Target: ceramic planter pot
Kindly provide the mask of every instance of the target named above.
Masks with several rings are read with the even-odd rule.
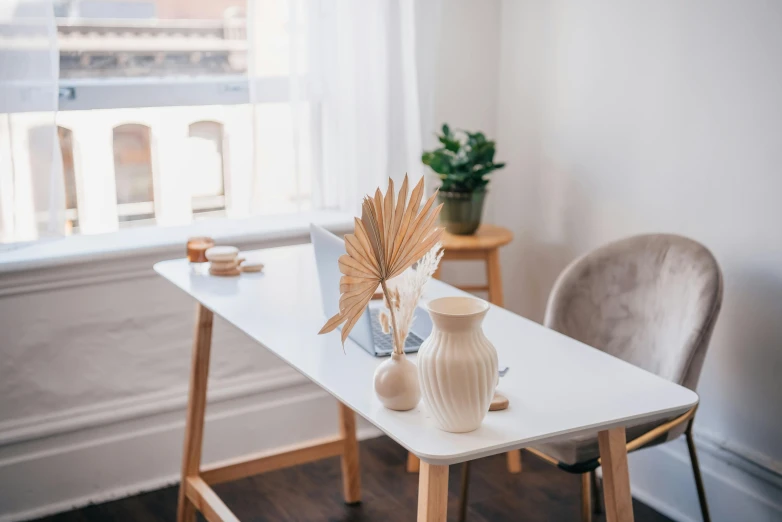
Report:
[[[448,192],[440,191],[438,194],[438,201],[444,204],[440,214],[440,220],[450,234],[465,235],[473,234],[479,227],[481,220],[486,190],[479,190],[477,191],[465,193],[461,192]]]
[[[483,333],[481,325],[489,307],[487,302],[473,297],[448,297],[432,300],[427,306],[433,322],[432,334],[422,344],[417,358],[418,374],[424,403],[440,428],[445,431],[459,433],[472,431],[478,428],[488,411],[498,380],[498,360],[496,350]]]
[[[390,357],[377,367],[374,376],[374,388],[377,396],[386,408],[399,411],[406,411],[415,408],[419,403],[421,396],[416,365],[407,359],[404,354],[393,353]]]

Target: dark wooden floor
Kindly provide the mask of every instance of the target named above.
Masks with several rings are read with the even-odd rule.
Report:
[[[342,502],[339,458],[334,458],[216,486],[215,490],[242,521],[334,521],[354,522],[375,521],[415,521],[417,501],[417,475],[405,473],[406,451],[386,437],[361,442],[361,457],[363,502],[357,506],[347,506]],[[524,473],[512,476],[506,472],[504,454],[473,462],[468,520],[472,522],[529,521],[580,521],[580,478],[561,471],[524,452]],[[177,488],[173,486],[120,500],[87,507],[39,520],[50,522],[135,521],[168,522],[175,520]],[[452,466],[449,481],[449,520],[456,520],[461,466]],[[662,522],[670,520],[636,500],[634,504],[636,522]],[[594,521],[603,522],[604,516],[597,516]]]

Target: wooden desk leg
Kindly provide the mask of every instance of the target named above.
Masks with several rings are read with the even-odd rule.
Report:
[[[213,313],[199,303],[197,307],[195,332],[191,360],[191,368],[189,390],[181,473],[181,481],[178,500],[177,522],[195,522],[195,508],[186,495],[186,478],[199,475],[201,459],[203,436],[203,429],[206,400],[207,383],[212,335]]]
[[[356,433],[356,421],[355,412],[339,401],[339,416],[340,434],[344,442],[344,449],[341,459],[341,465],[343,484],[343,493],[344,499],[347,504],[358,504],[361,500],[361,481],[359,463],[359,451]]]
[[[522,463],[521,450],[512,450],[506,453],[507,467],[509,472],[514,474],[521,473],[522,469]]]
[[[603,487],[606,518],[606,522],[633,522],[633,510],[626,449],[626,434],[624,426],[599,432],[598,437],[599,447],[603,472]]]
[[[449,467],[445,466],[431,465],[425,462],[421,462],[420,466],[418,504],[418,509],[417,522],[446,522],[447,516],[448,474]]]
[[[406,465],[406,471],[410,473],[418,473],[420,469],[420,461],[417,456],[412,453],[408,453]]]

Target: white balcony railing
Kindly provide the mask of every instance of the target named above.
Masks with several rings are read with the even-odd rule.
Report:
[[[268,213],[285,213],[308,208],[309,181],[295,179],[289,109],[284,103],[252,107],[247,105],[138,108],[59,112],[56,125],[69,130],[77,209],[67,211],[66,217],[77,218],[78,233],[93,234],[116,231],[123,221],[144,214],[154,214],[155,224],[164,226],[188,224],[198,212],[220,210],[230,217],[246,217],[252,209]],[[0,116],[13,119],[13,125],[0,124],[1,129],[10,129],[12,136],[0,136],[0,142],[9,145],[14,168],[0,168],[0,187],[12,187],[0,193],[0,223],[4,241],[35,240],[47,214],[35,210],[47,207],[51,186],[49,176],[44,175],[32,154],[35,129],[51,124],[51,115],[42,113],[18,113]],[[118,204],[115,162],[122,159],[116,158],[115,129],[129,123],[148,127],[153,201]],[[202,150],[195,147],[189,126],[199,122],[213,122],[221,127],[219,150]],[[216,193],[205,194],[203,186],[215,186],[214,175],[223,176]]]

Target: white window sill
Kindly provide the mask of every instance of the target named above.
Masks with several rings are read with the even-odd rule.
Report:
[[[346,213],[331,211],[320,211],[276,216],[261,216],[243,219],[224,218],[199,221],[186,226],[129,228],[112,233],[99,235],[77,235],[58,239],[41,241],[0,252],[0,296],[74,286],[106,281],[152,275],[152,265],[157,261],[184,256],[187,239],[194,236],[210,236],[219,244],[236,246],[243,250],[309,242],[309,224],[315,223],[337,233],[347,233],[353,229],[353,217]]]

